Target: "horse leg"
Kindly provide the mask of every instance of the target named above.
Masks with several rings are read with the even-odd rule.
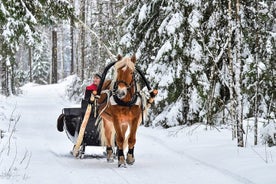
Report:
[[[128,165],[133,165],[135,161],[134,154],[134,147],[130,149],[129,149],[127,154],[127,158],[126,161]]]
[[[133,124],[130,128],[130,132],[128,142],[129,147],[127,155],[127,157],[126,161],[128,165],[133,165],[135,161],[134,154],[134,146],[136,142],[136,134],[138,126],[138,122],[137,120],[137,124],[135,120],[134,126]]]
[[[116,131],[116,141],[118,149],[118,167],[126,167],[125,157],[124,156],[124,152],[123,148],[125,139],[125,134],[128,126],[127,125],[127,124],[118,125],[118,123],[114,123],[114,126],[115,124],[118,126],[115,126]]]
[[[107,162],[110,163],[114,162],[114,155],[112,147],[108,146],[106,148],[107,158]]]
[[[107,162],[111,162],[110,163],[114,162],[114,155],[112,147],[112,143],[114,142],[113,137],[114,128],[112,122],[104,120],[104,126],[103,124],[104,128],[104,132],[106,148],[107,158]]]

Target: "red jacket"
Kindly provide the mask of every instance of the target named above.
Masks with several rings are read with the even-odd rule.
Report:
[[[97,85],[93,84],[92,84],[88,86],[87,85],[86,90],[96,91],[97,89]]]

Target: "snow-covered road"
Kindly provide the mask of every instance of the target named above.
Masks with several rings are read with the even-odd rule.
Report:
[[[254,169],[254,167],[246,164],[251,160],[246,161],[240,166],[235,163],[237,167],[236,170],[233,161],[240,163],[240,160],[235,160],[238,155],[232,155],[232,160],[227,161],[231,151],[237,152],[236,144],[221,136],[216,130],[211,137],[211,134],[204,132],[200,135],[196,134],[190,135],[183,133],[176,136],[169,136],[168,131],[157,128],[151,128],[139,127],[135,152],[136,161],[134,165],[126,168],[117,168],[117,161],[113,163],[107,163],[105,159],[101,157],[105,148],[99,147],[89,147],[87,150],[88,157],[84,159],[77,159],[71,156],[69,152],[73,145],[67,138],[65,133],[58,132],[56,128],[56,120],[63,107],[77,106],[63,99],[66,82],[65,83],[44,86],[26,85],[23,89],[23,95],[14,98],[11,103],[13,102],[17,104],[16,110],[21,116],[16,128],[17,129],[15,139],[18,158],[22,159],[25,153],[25,169],[21,177],[20,171],[12,177],[0,177],[0,183],[55,184],[61,183],[70,184],[77,184],[81,183],[88,184],[135,184],[140,183],[147,184],[152,184],[156,183],[161,184],[223,184],[257,183],[264,181],[263,183],[275,183],[276,177],[272,174],[275,170],[276,166],[274,162],[265,164],[261,161],[256,165],[259,166],[257,174],[264,166],[267,173],[267,178],[260,177],[256,177],[254,173],[250,174],[246,172]],[[204,145],[200,144],[205,133],[206,139],[211,139],[217,136],[217,140],[223,139],[210,146],[211,143]],[[271,157],[275,156],[275,149],[271,149]],[[223,155],[217,154],[216,150],[221,152]],[[240,158],[244,156],[243,153],[239,153]],[[31,160],[27,163],[27,157]],[[228,140],[224,143],[220,143],[226,140]],[[243,171],[242,168],[248,169]]]

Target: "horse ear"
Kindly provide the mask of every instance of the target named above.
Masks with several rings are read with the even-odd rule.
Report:
[[[118,53],[117,60],[118,61],[120,61],[122,58],[123,57],[119,54]]]
[[[131,57],[131,61],[134,63],[136,63],[136,58],[135,54]]]

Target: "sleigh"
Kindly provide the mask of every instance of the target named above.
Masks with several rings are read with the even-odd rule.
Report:
[[[75,145],[76,145],[80,130],[84,117],[88,103],[86,100],[82,100],[82,107],[78,108],[64,108],[62,109],[62,113],[59,117],[57,121],[57,128],[59,132],[65,131],[66,134],[69,140]],[[80,153],[78,157],[82,159],[85,153],[85,147],[88,146],[100,146],[99,133],[99,124],[95,121],[97,121],[97,115],[95,118],[94,113],[93,111],[89,117],[88,122],[85,128],[83,139],[81,144],[81,148]]]
[[[112,162],[114,157],[113,147],[117,144],[118,150],[118,167],[125,166],[124,152],[122,147],[125,134],[127,129],[115,126],[116,125],[120,126],[125,122],[134,124],[128,126],[136,127],[130,130],[129,137],[132,136],[129,140],[135,140],[134,137],[139,124],[143,121],[143,112],[153,103],[154,99],[157,94],[157,90],[152,90],[140,69],[134,66],[136,58],[124,58],[118,57],[118,65],[115,65],[116,62],[110,63],[105,69],[102,75],[102,79],[98,87],[97,91],[92,91],[89,99],[83,100],[81,108],[64,108],[62,114],[58,117],[57,129],[60,131],[65,131],[69,139],[74,145],[72,152],[72,155],[78,158],[83,158],[86,146],[101,146],[102,141],[106,146],[107,162]],[[124,72],[123,78],[104,81],[108,71],[114,64],[117,72]],[[144,82],[149,92],[149,99],[139,91],[136,82],[136,72]],[[132,165],[135,161],[133,153],[135,141],[128,141],[129,147],[127,158],[126,163]],[[108,119],[115,116],[127,117],[127,120],[122,119],[121,121],[116,123]],[[102,118],[102,125],[98,125],[98,120]],[[125,91],[118,88],[119,84]],[[101,134],[101,141],[99,136],[100,132],[105,132]],[[116,142],[112,142],[116,135]],[[117,120],[122,118],[113,118]],[[123,130],[123,137],[121,131]]]

